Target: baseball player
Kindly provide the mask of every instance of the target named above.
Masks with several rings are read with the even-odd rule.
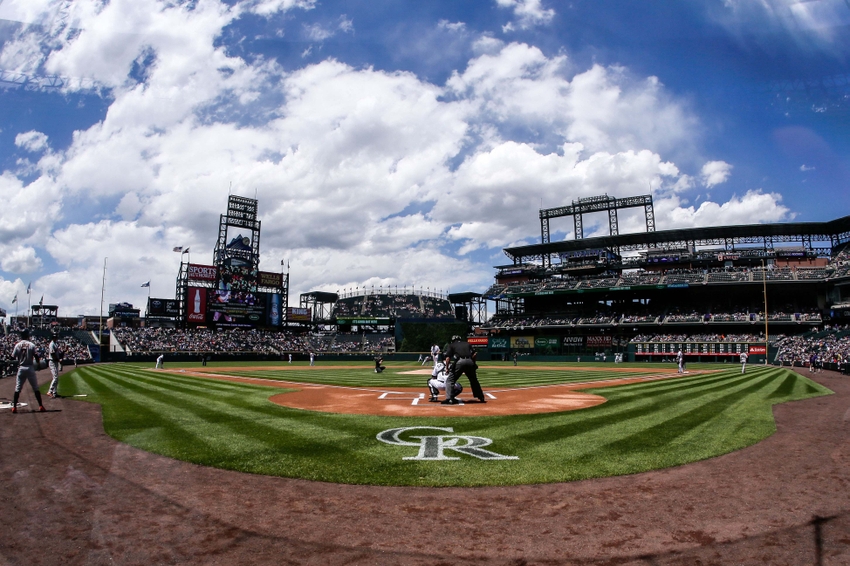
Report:
[[[29,341],[29,331],[25,329],[20,331],[21,340],[14,346],[13,353],[13,357],[19,364],[16,380],[12,406],[12,413],[17,413],[17,405],[19,397],[24,381],[28,381],[32,388],[39,406],[39,412],[45,412],[40,392],[38,388],[36,373],[36,369],[40,360],[36,352],[36,347],[33,343]]]
[[[432,371],[432,375],[427,384],[430,392],[430,402],[438,402],[439,391],[446,392],[446,382],[448,375],[445,362],[440,356]],[[461,384],[455,382],[454,387],[454,398],[462,392],[463,388]]]
[[[383,365],[383,358],[380,354],[374,358],[375,366],[375,373],[381,373],[387,368]]]
[[[680,347],[678,351],[676,358],[677,363],[678,367],[678,373],[684,373],[684,356],[683,352]]]
[[[742,374],[744,374],[746,370],[746,368],[748,357],[748,353],[743,351],[740,355],[740,361],[742,365]]]
[[[61,365],[62,353],[61,349],[56,342],[56,337],[54,333],[51,337],[48,350],[49,362],[49,368],[51,373],[52,379],[47,395],[52,398],[56,398],[58,389],[59,374],[61,370]]]
[[[163,369],[164,361],[164,354],[160,354],[157,358],[156,360],[156,364],[155,369]]]

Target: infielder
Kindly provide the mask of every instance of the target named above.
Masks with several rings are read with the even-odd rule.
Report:
[[[45,412],[40,392],[38,388],[36,373],[37,365],[40,361],[36,351],[35,345],[29,341],[29,331],[25,329],[20,331],[21,340],[14,346],[12,357],[19,363],[12,405],[12,413],[17,413],[17,405],[19,397],[24,381],[28,381],[32,388],[39,406],[39,412]]]

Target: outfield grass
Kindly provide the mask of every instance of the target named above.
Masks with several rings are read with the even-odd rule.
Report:
[[[830,394],[829,390],[796,373],[780,368],[752,367],[742,376],[738,365],[699,366],[721,370],[716,373],[587,390],[605,397],[609,402],[588,409],[548,414],[473,418],[429,417],[411,418],[329,414],[293,409],[272,404],[267,398],[286,390],[241,383],[196,378],[188,375],[149,371],[150,365],[117,364],[82,367],[62,377],[61,395],[86,394],[85,400],[101,404],[107,434],[142,449],[194,463],[247,472],[354,484],[446,486],[504,485],[555,482],[634,473],[687,463],[727,453],[756,443],[776,431],[771,410],[773,404]],[[487,449],[520,459],[489,461],[465,456],[453,461],[415,461],[402,459],[416,455],[419,448],[384,444],[375,438],[383,430],[411,426],[452,427],[455,434],[486,437],[494,441]],[[424,376],[399,373],[420,367],[416,362],[391,364],[384,374],[374,374],[369,363],[332,363],[341,369],[299,366],[277,373],[244,365],[234,373],[306,382],[374,386],[422,386]],[[509,364],[483,364],[479,374],[485,389],[541,385],[626,376],[620,373],[593,371],[594,363],[562,371],[540,370]],[[667,365],[633,364],[634,370],[648,373]]]

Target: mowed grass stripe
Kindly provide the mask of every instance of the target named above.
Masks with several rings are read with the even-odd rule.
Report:
[[[361,456],[363,438],[373,448],[371,429],[364,431],[348,426],[331,425],[322,415],[305,411],[287,410],[267,402],[268,394],[281,391],[235,383],[230,388],[240,389],[240,397],[234,398],[228,392],[224,410],[213,409],[202,400],[196,403],[176,381],[202,383],[206,380],[189,376],[174,380],[166,376],[137,371],[122,371],[114,376],[101,375],[92,388],[104,397],[120,395],[126,398],[122,404],[123,426],[107,427],[109,433],[119,439],[144,449],[195,463],[250,472],[320,479],[323,466],[316,467],[315,458],[320,454],[326,468],[338,467],[338,473],[348,473],[347,466]],[[140,415],[152,424],[140,430],[133,417]],[[163,409],[166,416],[151,417],[145,410],[152,412]],[[188,435],[187,430],[203,430],[203,437]],[[165,407],[165,400],[175,401],[174,412]],[[175,444],[174,439],[186,439],[185,445]],[[150,385],[157,383],[163,386],[160,392]],[[233,402],[241,400],[238,407]]]
[[[126,431],[132,443],[144,440],[143,448],[203,464],[251,472],[338,482],[392,485],[503,485],[558,481],[644,471],[721,454],[768,436],[774,429],[770,407],[773,403],[830,393],[824,388],[787,370],[755,368],[742,376],[739,367],[731,366],[722,372],[586,390],[604,395],[609,402],[591,409],[541,415],[465,418],[400,418],[326,414],[274,406],[267,398],[281,389],[125,368],[113,372],[106,365],[63,381],[62,387],[92,392],[89,400],[103,403],[107,431],[117,437]],[[392,427],[415,426],[452,426],[457,434],[482,436],[494,441],[490,448],[499,453],[518,456],[520,460],[485,462],[466,457],[450,462],[419,462],[402,459],[417,454],[417,447],[394,447],[375,441],[375,434]],[[586,380],[586,374],[612,379],[625,376],[621,373],[553,371],[572,380]],[[523,368],[505,367],[504,377],[523,382]],[[340,370],[362,378],[363,368],[354,367]],[[410,376],[424,383],[427,376]]]
[[[100,389],[106,389],[109,393],[122,395],[126,399],[125,412],[125,426],[110,431],[116,438],[150,449],[147,445],[158,440],[149,436],[164,435],[165,447],[156,452],[198,463],[213,464],[235,458],[250,458],[251,454],[265,451],[275,447],[268,439],[295,445],[309,443],[311,454],[315,449],[315,443],[326,437],[328,432],[326,427],[315,428],[304,425],[287,428],[280,418],[280,409],[267,401],[268,391],[262,392],[256,387],[235,383],[230,389],[239,389],[237,397],[228,392],[224,398],[190,395],[174,381],[140,373],[125,373],[120,380],[105,376],[99,381]],[[190,436],[190,430],[204,430],[204,438],[196,437],[190,445],[198,449],[193,451],[176,450],[171,441],[173,435]],[[225,453],[219,458],[209,458],[210,451],[205,440],[210,438],[221,438],[219,446]],[[146,422],[155,422],[157,426],[147,426],[141,433],[133,415],[140,416]],[[340,452],[339,447],[324,445],[324,452]],[[181,380],[202,383],[198,378],[187,377]],[[167,410],[174,402],[180,407],[177,411]],[[277,426],[266,426],[273,421]],[[162,418],[155,419],[150,416],[157,415]],[[300,433],[293,434],[293,429]]]

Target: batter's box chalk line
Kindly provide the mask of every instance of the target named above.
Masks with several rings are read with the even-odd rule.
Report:
[[[385,392],[378,396],[378,400],[411,400],[411,405],[418,405],[420,401],[425,399],[425,394],[423,393],[415,394],[417,393],[399,392]],[[485,393],[486,396],[493,400],[498,399],[492,393]],[[463,400],[458,399],[460,405],[464,404]]]
[[[4,402],[0,402],[0,410],[7,409],[11,409],[13,404],[9,401],[2,401]],[[17,407],[26,407],[27,403],[23,402],[19,402]]]

